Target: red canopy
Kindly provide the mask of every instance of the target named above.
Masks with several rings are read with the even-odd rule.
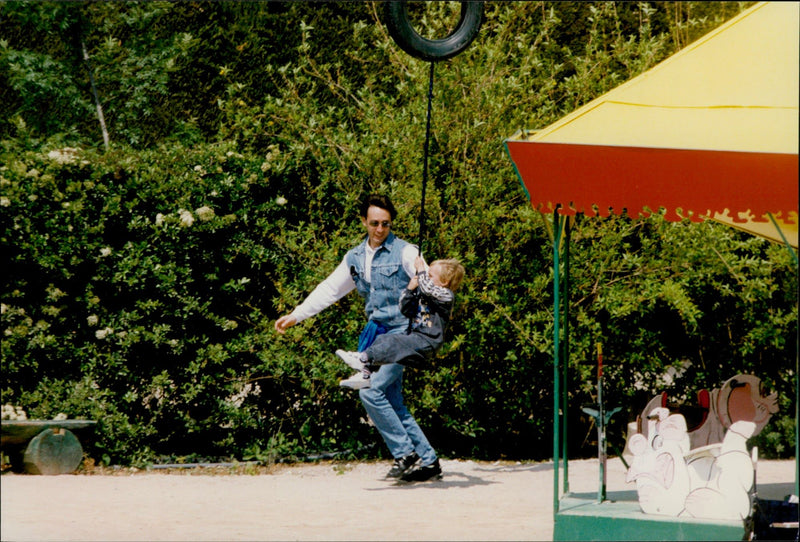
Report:
[[[715,218],[746,229],[748,223],[762,227],[773,219],[795,236],[792,244],[797,246],[798,178],[798,96],[800,92],[800,8],[797,2],[759,3],[655,67],[584,106],[541,131],[517,133],[505,142],[512,160],[534,208],[551,211],[558,205],[562,214],[581,213],[605,216],[626,210],[633,216],[665,208],[669,220]]]

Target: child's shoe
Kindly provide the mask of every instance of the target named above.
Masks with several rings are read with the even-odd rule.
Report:
[[[370,373],[367,371],[360,371],[348,378],[348,379],[340,381],[340,386],[349,388],[354,389],[358,389],[367,388],[371,386],[370,377]]]
[[[345,351],[340,349],[335,352],[337,356],[341,358],[348,366],[360,372],[364,367],[364,363],[361,359],[361,352],[353,352]]]

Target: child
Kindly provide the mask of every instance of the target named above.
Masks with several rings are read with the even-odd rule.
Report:
[[[350,352],[338,349],[335,353],[351,367],[359,371],[351,377],[340,382],[340,386],[357,389],[370,387],[370,377],[372,372],[378,370],[381,364],[400,363],[407,366],[418,367],[431,358],[444,342],[444,336],[454,303],[454,293],[458,288],[464,276],[464,268],[459,261],[454,259],[438,260],[432,262],[426,272],[424,260],[418,256],[414,264],[417,272],[401,295],[399,301],[401,312],[411,320],[407,333],[384,334],[377,337],[372,345],[362,352]]]

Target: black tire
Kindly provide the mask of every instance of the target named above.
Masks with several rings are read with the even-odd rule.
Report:
[[[409,20],[407,1],[390,1],[385,4],[385,14],[384,21],[391,36],[400,48],[412,56],[422,60],[434,62],[452,58],[467,48],[479,33],[483,18],[483,1],[462,1],[459,21],[455,29],[445,38],[437,40],[431,40],[424,38],[414,29]]]

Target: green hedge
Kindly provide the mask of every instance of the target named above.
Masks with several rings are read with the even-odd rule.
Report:
[[[381,457],[386,451],[355,396],[336,385],[347,373],[332,352],[355,345],[364,309],[354,295],[281,337],[271,328],[275,319],[299,303],[362,236],[356,208],[364,192],[386,191],[398,204],[397,234],[417,240],[428,65],[401,54],[375,20],[372,3],[157,3],[103,4],[10,4],[0,25],[9,37],[0,47],[1,91],[12,110],[0,133],[0,221],[2,253],[2,403],[23,407],[30,418],[85,417],[100,421],[86,453],[105,463],[137,464],[188,457],[272,460],[338,450]],[[545,459],[552,453],[552,260],[548,218],[530,209],[501,142],[518,128],[538,128],[647,68],[735,12],[730,3],[671,4],[547,3],[489,3],[482,35],[465,53],[436,67],[425,251],[428,258],[459,256],[467,269],[448,343],[430,370],[406,373],[407,402],[436,448],[447,457]],[[594,456],[594,430],[578,407],[594,401],[595,343],[602,342],[606,367],[605,401],[625,409],[613,419],[609,436],[622,448],[624,426],[656,392],[666,389],[676,400],[689,400],[696,389],[716,387],[738,372],[753,372],[781,394],[781,410],[757,441],[763,456],[785,457],[794,454],[794,369],[797,349],[797,270],[785,248],[716,224],[671,223],[652,218],[580,219],[573,237],[570,382],[571,454]],[[67,62],[69,42],[27,39],[78,27],[89,48],[112,142],[109,152],[101,151],[81,61]],[[446,4],[439,2],[427,22],[433,28]],[[149,66],[153,78],[127,76]],[[36,109],[50,98],[59,109]],[[63,89],[52,82],[65,72]]]

